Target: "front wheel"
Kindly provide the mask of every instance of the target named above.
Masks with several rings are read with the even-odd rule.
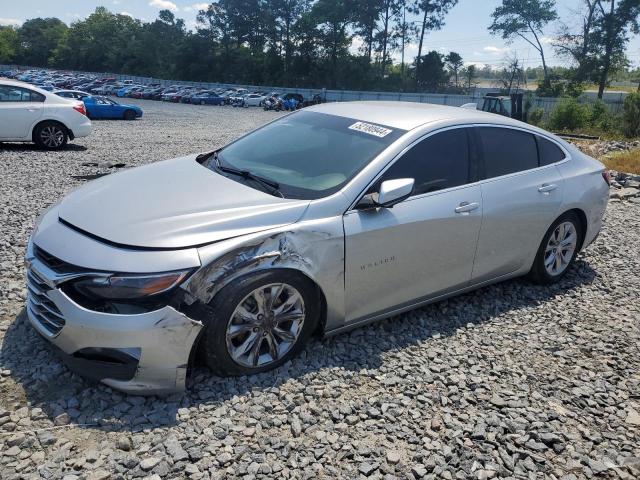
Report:
[[[64,126],[56,122],[44,122],[37,126],[34,131],[33,138],[34,142],[40,147],[49,150],[56,150],[62,148],[67,144],[68,138],[68,132]]]
[[[124,113],[124,119],[127,120],[133,120],[136,118],[136,114],[135,111],[131,110],[126,110]]]
[[[273,369],[281,365],[294,356],[301,350],[318,323],[320,311],[317,291],[313,283],[303,276],[289,271],[272,271],[245,276],[233,282],[218,293],[210,305],[213,317],[207,323],[200,346],[206,363],[216,373],[223,376],[248,375]]]
[[[529,275],[533,281],[543,284],[550,284],[559,281],[566,273],[575,260],[584,234],[581,223],[575,213],[568,212],[558,218],[547,231],[541,243]]]

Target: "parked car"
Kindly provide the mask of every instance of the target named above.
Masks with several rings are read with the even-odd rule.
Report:
[[[27,245],[27,315],[34,328],[59,348],[73,370],[127,392],[163,393],[184,389],[188,362],[198,354],[219,375],[248,375],[279,367],[298,353],[315,330],[330,335],[479,287],[527,274],[542,285],[557,282],[567,273],[579,252],[598,236],[609,195],[608,177],[603,165],[549,132],[508,118],[459,108],[400,102],[357,102],[318,105],[287,115],[215,151],[146,165],[87,183],[50,208],[37,225]]]
[[[89,135],[91,131],[91,123],[87,116],[84,104],[75,100],[67,99],[25,83],[9,80],[0,80],[0,141],[35,142],[39,147],[52,150],[62,148],[67,144],[68,140]]]
[[[253,94],[248,94],[243,97],[243,105],[241,105],[245,107],[256,106],[262,106],[267,97],[265,94],[259,93],[251,93]]]
[[[87,111],[87,115],[92,119],[116,119],[133,120],[142,117],[143,113],[142,109],[135,105],[121,104],[112,99],[101,96],[91,96],[82,98]]]
[[[224,105],[225,98],[214,92],[202,92],[195,95],[190,98],[190,103],[194,104],[205,105]]]
[[[91,94],[90,93],[76,90],[54,90],[53,93],[59,96],[66,98],[71,98],[75,99],[80,100],[84,97],[90,96]]]

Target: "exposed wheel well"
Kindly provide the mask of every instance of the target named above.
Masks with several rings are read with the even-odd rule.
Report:
[[[70,129],[65,125],[61,122],[56,120],[52,120],[46,119],[48,120],[43,120],[34,125],[32,129],[32,140],[35,141],[35,133],[38,127],[46,123],[54,123],[59,125],[64,128],[65,131],[72,141],[73,139],[73,135]]]
[[[563,213],[573,213],[577,216],[579,220],[581,225],[580,224],[582,234],[578,241],[578,252],[582,249],[588,226],[587,216],[584,211],[578,208],[575,208]]]

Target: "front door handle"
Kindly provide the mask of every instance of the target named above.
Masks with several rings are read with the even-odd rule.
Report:
[[[469,202],[461,202],[459,206],[455,208],[455,212],[458,213],[466,213],[470,212],[479,208],[480,204],[476,202],[471,203]]]
[[[538,188],[538,192],[543,193],[548,193],[553,191],[557,189],[559,187],[555,184],[544,184]]]

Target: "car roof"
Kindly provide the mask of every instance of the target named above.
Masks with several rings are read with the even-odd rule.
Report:
[[[304,110],[356,119],[360,121],[383,125],[406,130],[411,130],[425,124],[447,120],[457,120],[461,123],[489,123],[498,125],[517,126],[530,126],[507,117],[490,113],[456,107],[422,103],[394,101],[363,101],[359,102],[346,102],[326,103],[308,107]]]

